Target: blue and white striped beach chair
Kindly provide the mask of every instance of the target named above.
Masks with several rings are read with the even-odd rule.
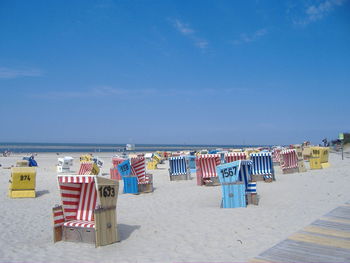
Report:
[[[252,153],[250,154],[250,158],[253,163],[252,172],[253,175],[262,175],[264,180],[266,181],[270,181],[275,180],[272,156],[271,152],[261,152],[257,153]]]
[[[253,162],[250,160],[241,160],[241,164],[239,174],[239,181],[245,182],[244,183],[247,189],[249,181],[251,181],[251,177],[253,165]]]
[[[190,176],[190,168],[188,164],[188,160],[184,157],[186,156],[179,156],[175,157],[170,157],[169,160],[169,171],[170,181],[179,180],[187,180],[191,179]]]

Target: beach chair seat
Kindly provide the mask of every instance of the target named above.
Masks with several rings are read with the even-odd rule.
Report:
[[[75,220],[71,220],[73,221],[64,222],[63,226],[70,227],[74,227],[91,228],[95,228],[95,223],[91,221]]]

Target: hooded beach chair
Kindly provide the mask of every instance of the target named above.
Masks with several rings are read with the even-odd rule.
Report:
[[[280,153],[282,150],[282,148],[274,148],[272,152],[273,164],[276,165],[280,165]]]
[[[225,162],[228,163],[233,162],[239,160],[246,160],[246,153],[244,152],[230,152],[225,154]]]
[[[251,161],[252,159],[253,165],[252,172],[254,181],[260,181],[264,180],[266,182],[272,182],[272,180],[275,180],[274,170],[271,152],[261,152],[257,153],[251,153],[250,156]]]
[[[310,168],[313,169],[319,169],[328,168],[330,165],[328,161],[329,149],[328,147],[317,147],[313,146],[315,147],[311,147],[311,156],[309,162],[310,160]]]
[[[36,188],[36,168],[32,167],[12,167],[11,170],[11,177],[9,181],[9,185],[8,196],[11,198],[32,198],[36,197],[35,186]]]
[[[216,167],[217,171],[218,177],[222,186],[222,195],[221,208],[227,208],[246,207],[246,188],[244,182],[239,180],[239,173],[240,169],[241,161],[235,161],[229,163],[221,164]]]
[[[189,164],[185,156],[180,156],[176,157],[170,157],[169,160],[169,171],[170,181],[181,180],[187,180],[191,179],[190,173],[190,169]]]
[[[112,159],[112,163],[113,167],[110,170],[110,178],[116,180],[122,180],[122,179],[117,167],[118,167],[119,163],[120,164],[126,160],[125,158],[117,157],[113,157]]]
[[[58,175],[57,179],[62,202],[61,205],[53,208],[54,230],[54,242],[61,241],[66,241],[90,243],[95,244],[96,247],[110,244],[119,241],[116,218],[116,205],[118,193],[118,181],[109,179],[94,175]]]
[[[80,167],[78,174],[79,175],[98,175],[100,171],[100,169],[95,162],[91,161],[87,162],[83,161],[85,162],[81,162]]]
[[[295,149],[284,149],[286,150],[282,150],[280,154],[281,156],[281,160],[280,164],[283,174],[292,173],[298,172],[298,157]]]
[[[146,164],[144,156],[140,155],[136,157],[132,157],[130,161],[131,165],[132,174],[137,177],[138,188],[139,192],[144,193],[152,192],[153,190],[153,177],[151,174],[147,174],[146,171]]]
[[[73,165],[73,162],[74,158],[69,156],[65,156],[64,158],[58,158],[57,172],[60,173],[69,173],[71,172],[70,169]]]
[[[216,166],[218,166],[221,162],[220,154],[201,154],[196,157],[196,167],[197,185],[219,185],[219,181],[217,175]]]

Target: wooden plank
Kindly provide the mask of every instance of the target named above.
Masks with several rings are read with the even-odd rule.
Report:
[[[304,228],[303,231],[319,234],[332,236],[337,237],[346,238],[350,238],[350,232],[340,231],[332,229],[325,228],[311,225]]]
[[[314,226],[318,226],[320,227],[329,228],[340,231],[345,231],[350,232],[350,225],[348,224],[339,223],[335,222],[327,221],[317,220],[311,224]]]
[[[277,245],[260,254],[257,258],[260,260],[264,260],[268,262],[349,262],[350,258],[349,250],[340,248],[319,245],[312,243],[303,242],[291,240],[288,239],[281,242]]]
[[[345,240],[341,240],[325,237],[318,236],[307,234],[301,233],[297,233],[287,238],[295,241],[299,241],[313,243],[320,245],[326,246],[330,246],[340,248],[349,249],[349,254],[350,252],[350,241]]]
[[[263,263],[267,263],[267,262],[271,263],[272,261],[269,260],[269,261],[258,258],[255,258],[253,259],[249,262],[254,263],[261,263],[259,262]]]
[[[321,219],[319,220],[332,222],[345,224],[350,224],[350,218],[349,220],[347,219],[332,217],[324,217],[320,218]]]
[[[339,207],[333,210],[324,216],[340,217],[338,218],[350,219],[350,206],[348,207]]]

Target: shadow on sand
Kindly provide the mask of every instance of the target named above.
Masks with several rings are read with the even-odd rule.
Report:
[[[40,197],[46,194],[51,193],[47,190],[42,190],[40,191],[36,191],[36,197]]]
[[[118,224],[118,229],[120,240],[121,242],[129,238],[130,235],[136,230],[141,228],[141,226],[139,225],[134,225]]]

